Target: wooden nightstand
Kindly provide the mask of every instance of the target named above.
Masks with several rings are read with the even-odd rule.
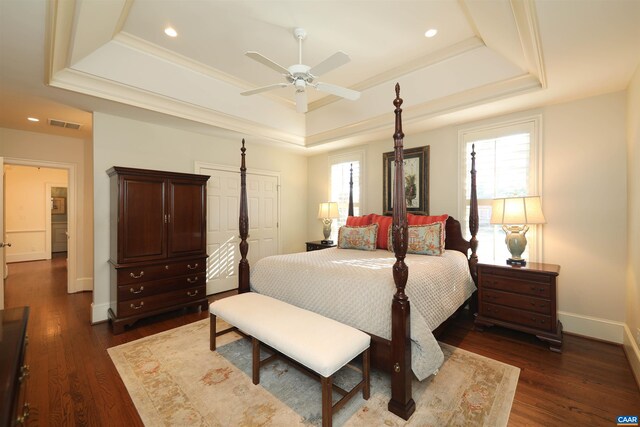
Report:
[[[324,244],[320,242],[322,241],[312,241],[310,242],[306,242],[306,251],[312,251],[335,247],[336,245],[335,243],[331,244]]]
[[[478,312],[474,321],[480,331],[483,326],[490,326],[497,325],[532,334],[541,340],[548,342],[550,350],[561,353],[562,339],[562,324],[557,318],[557,278],[560,269],[559,265],[529,262],[526,266],[520,267],[500,264],[478,263]]]

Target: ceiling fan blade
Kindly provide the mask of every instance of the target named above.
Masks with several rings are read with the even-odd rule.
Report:
[[[284,67],[255,51],[247,51],[246,56],[276,71],[285,75],[289,75],[289,71]]]
[[[308,111],[307,100],[307,95],[305,90],[298,89],[296,92],[295,98],[296,102],[296,111],[299,113],[305,113]]]
[[[350,58],[347,54],[341,51],[338,51],[320,63],[313,67],[309,70],[309,74],[310,74],[316,77],[326,73],[336,68],[349,62]]]
[[[316,89],[320,91],[329,93],[353,101],[357,100],[360,96],[360,92],[346,88],[330,84],[320,82],[315,85]]]
[[[247,96],[271,90],[278,88],[283,88],[288,86],[291,84],[283,83],[277,83],[279,84],[274,84],[258,88],[240,93],[240,95]]]

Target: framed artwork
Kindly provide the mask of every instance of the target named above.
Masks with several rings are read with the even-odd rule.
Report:
[[[52,197],[51,214],[57,215],[60,214],[65,214],[66,210],[66,201],[64,197]]]
[[[405,196],[407,211],[411,213],[429,215],[429,146],[408,149],[404,149],[404,167],[405,189]],[[395,171],[395,156],[394,152],[383,153],[383,213],[387,215],[392,214],[393,204],[393,183]]]

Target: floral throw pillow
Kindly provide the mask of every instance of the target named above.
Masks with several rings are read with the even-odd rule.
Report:
[[[378,227],[378,223],[365,226],[344,226],[340,227],[338,235],[338,248],[347,249],[367,250],[372,251],[376,249]]]
[[[420,225],[408,225],[408,244],[407,253],[415,254],[434,255],[440,256],[444,253],[444,222],[437,222],[432,224]],[[393,252],[392,227],[389,227],[388,250]]]

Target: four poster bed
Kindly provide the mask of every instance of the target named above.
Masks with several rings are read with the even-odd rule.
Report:
[[[475,153],[472,151],[470,229],[471,241],[463,239],[460,222],[449,216],[443,225],[446,231],[445,250],[440,256],[407,254],[409,230],[404,192],[402,111],[399,85],[396,84],[394,149],[395,153],[394,201],[389,250],[365,251],[335,248],[318,251],[262,258],[254,267],[251,276],[248,260],[248,219],[244,139],[241,151],[240,250],[241,258],[239,266],[239,293],[252,292],[261,293],[318,313],[367,332],[371,337],[371,365],[391,373],[391,399],[388,406],[389,410],[406,420],[415,410],[411,386],[413,372],[420,379],[437,372],[442,362],[443,356],[434,336],[444,321],[465,304],[475,289],[477,254],[478,209],[476,196]],[[353,201],[350,193],[349,204],[349,215],[353,216]],[[416,306],[411,312],[409,295]]]

